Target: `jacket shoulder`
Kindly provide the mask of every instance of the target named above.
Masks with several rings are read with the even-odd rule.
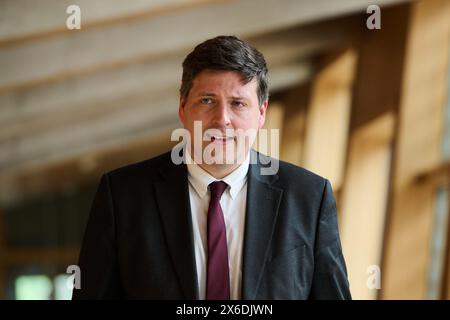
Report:
[[[327,183],[329,183],[327,179],[309,170],[291,163],[282,160],[278,160],[279,162],[277,174],[278,178],[276,183],[283,188],[293,190],[297,190],[305,195],[306,194],[322,194],[325,188]]]
[[[290,186],[296,187],[306,185],[310,188],[318,187],[322,190],[327,181],[327,179],[311,171],[304,168],[291,163],[270,157],[261,153],[257,152],[258,157],[258,161],[268,165],[263,165],[264,167],[273,166],[273,161],[278,162],[277,169],[275,173],[278,178],[277,180],[278,184],[289,187]]]
[[[309,170],[304,168],[285,161],[280,161],[279,169],[278,174],[280,181],[301,181],[310,184],[317,185],[315,184],[323,185],[327,180],[326,178],[319,175]]]
[[[134,163],[123,166],[110,171],[105,174],[110,179],[117,181],[125,181],[130,179],[134,180],[143,178],[152,180],[158,178],[160,173],[160,169],[165,166],[169,164],[171,160],[171,153],[170,151],[148,159]]]

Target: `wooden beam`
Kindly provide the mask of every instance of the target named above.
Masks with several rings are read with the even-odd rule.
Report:
[[[339,222],[344,255],[346,259],[350,285],[353,299],[377,299],[377,287],[366,286],[370,275],[366,272],[373,266],[380,268],[383,242],[384,228],[389,186],[390,166],[395,118],[394,113],[390,112],[360,127],[351,134],[347,169],[340,206]]]
[[[178,97],[175,95],[159,98],[148,96],[134,97],[133,99],[111,102],[110,107],[114,112],[102,112],[85,121],[70,123],[62,130],[48,131],[28,136],[16,141],[12,139],[1,145],[0,164],[2,168],[10,170],[29,162],[61,157],[70,154],[76,154],[85,150],[91,150],[100,145],[116,140],[120,141],[135,133],[143,132],[170,124],[178,123],[177,113]]]
[[[255,150],[256,150],[266,155],[279,159],[280,157],[279,153],[280,149],[280,145],[282,140],[281,134],[283,126],[284,106],[279,102],[271,102],[268,107],[266,115],[265,123],[262,129],[267,133],[258,136],[254,146]],[[273,135],[272,130],[276,130],[277,134]]]
[[[282,100],[285,106],[285,110],[283,122],[282,142],[281,147],[281,157],[280,159],[294,164],[300,166],[302,163],[302,153],[304,141],[304,134],[306,122],[306,112],[309,86],[306,84],[299,86],[287,93]]]
[[[17,0],[12,2],[4,3],[0,12],[0,45],[33,40],[65,33],[67,30],[65,22],[69,15],[66,12],[67,7],[75,3],[71,0],[41,0],[38,2],[31,2],[24,0]],[[82,30],[88,30],[92,28],[104,27],[139,19],[148,19],[157,16],[193,8],[200,5],[209,5],[221,0],[157,0],[129,1],[125,2],[120,0],[98,0],[94,2],[87,0],[78,0],[76,3],[80,8],[81,12],[81,26]],[[42,13],[42,15],[37,15],[37,13]]]
[[[284,106],[279,102],[271,102],[268,107],[267,111],[265,123],[263,127],[263,129],[276,129],[280,130],[283,126]]]
[[[309,108],[307,112],[306,129],[303,163],[304,167],[329,179],[335,189],[339,189],[342,182],[347,143],[347,137],[350,119],[352,88],[356,66],[357,54],[353,49],[347,49],[340,52],[327,56],[323,62],[323,66],[313,81]]]
[[[365,124],[392,110],[397,110],[399,101],[399,93],[404,65],[405,45],[409,16],[408,5],[398,6],[382,10],[382,28],[379,30],[373,30],[365,29],[360,38],[359,58],[358,69],[355,84],[353,102],[354,106],[352,110],[351,121],[351,128],[353,129]]]
[[[431,168],[418,174],[416,178],[416,182],[420,184],[431,184],[437,187],[439,186],[446,185],[450,184],[450,161],[447,160],[433,168]]]
[[[168,53],[189,48],[203,40],[221,34],[236,34],[244,38],[322,19],[352,12],[364,13],[368,5],[399,2],[392,0],[343,0],[331,3],[327,0],[318,0],[307,3],[295,0],[249,0],[247,1],[221,1],[213,4],[156,16],[149,19],[132,20],[125,24],[114,24],[107,27],[93,28],[80,32],[69,30],[57,35],[40,39],[35,41],[19,42],[3,46],[0,52],[0,92],[36,85],[43,82],[58,80],[73,76],[121,66],[127,63],[139,61],[164,55]],[[182,25],[183,32],[179,33]]]
[[[392,203],[386,238],[383,271],[381,297],[385,299],[427,299],[427,275],[430,256],[429,252],[434,213],[435,195],[436,190],[434,185],[417,183],[417,175],[427,169],[438,166],[441,161],[441,147],[444,100],[446,95],[450,31],[450,2],[443,0],[429,0],[412,3],[410,21],[400,95],[399,124],[394,163]]]
[[[270,94],[285,90],[293,86],[297,86],[305,83],[311,79],[314,73],[313,63],[310,61],[306,61],[302,63],[289,63],[273,68],[270,72]]]

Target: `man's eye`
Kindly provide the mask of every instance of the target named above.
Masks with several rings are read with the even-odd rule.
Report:
[[[241,101],[233,101],[232,104],[234,106],[240,108],[245,106],[245,104]]]
[[[210,104],[212,103],[212,99],[210,98],[203,98],[199,101],[203,104]]]

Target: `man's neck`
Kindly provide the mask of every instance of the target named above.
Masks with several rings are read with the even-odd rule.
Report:
[[[250,153],[249,153],[242,159],[239,162],[231,164],[208,164],[204,162],[199,163],[195,162],[190,153],[186,148],[186,156],[189,158],[188,163],[194,163],[207,172],[212,176],[217,179],[221,179],[227,176],[240,167],[242,164],[246,162],[248,157],[250,157]]]
[[[207,172],[212,176],[217,179],[221,179],[227,176],[237,169],[241,164],[239,163],[234,164],[230,165],[221,165],[213,164],[215,165],[210,165],[203,163],[197,165]]]

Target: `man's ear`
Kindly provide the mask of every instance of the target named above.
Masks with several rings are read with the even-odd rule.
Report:
[[[267,108],[268,106],[268,100],[265,100],[259,109],[260,114],[259,115],[259,128],[262,128],[265,122]]]
[[[179,108],[178,113],[180,121],[184,124],[185,114],[184,115],[185,109],[186,100],[181,96],[180,95],[179,104]]]

